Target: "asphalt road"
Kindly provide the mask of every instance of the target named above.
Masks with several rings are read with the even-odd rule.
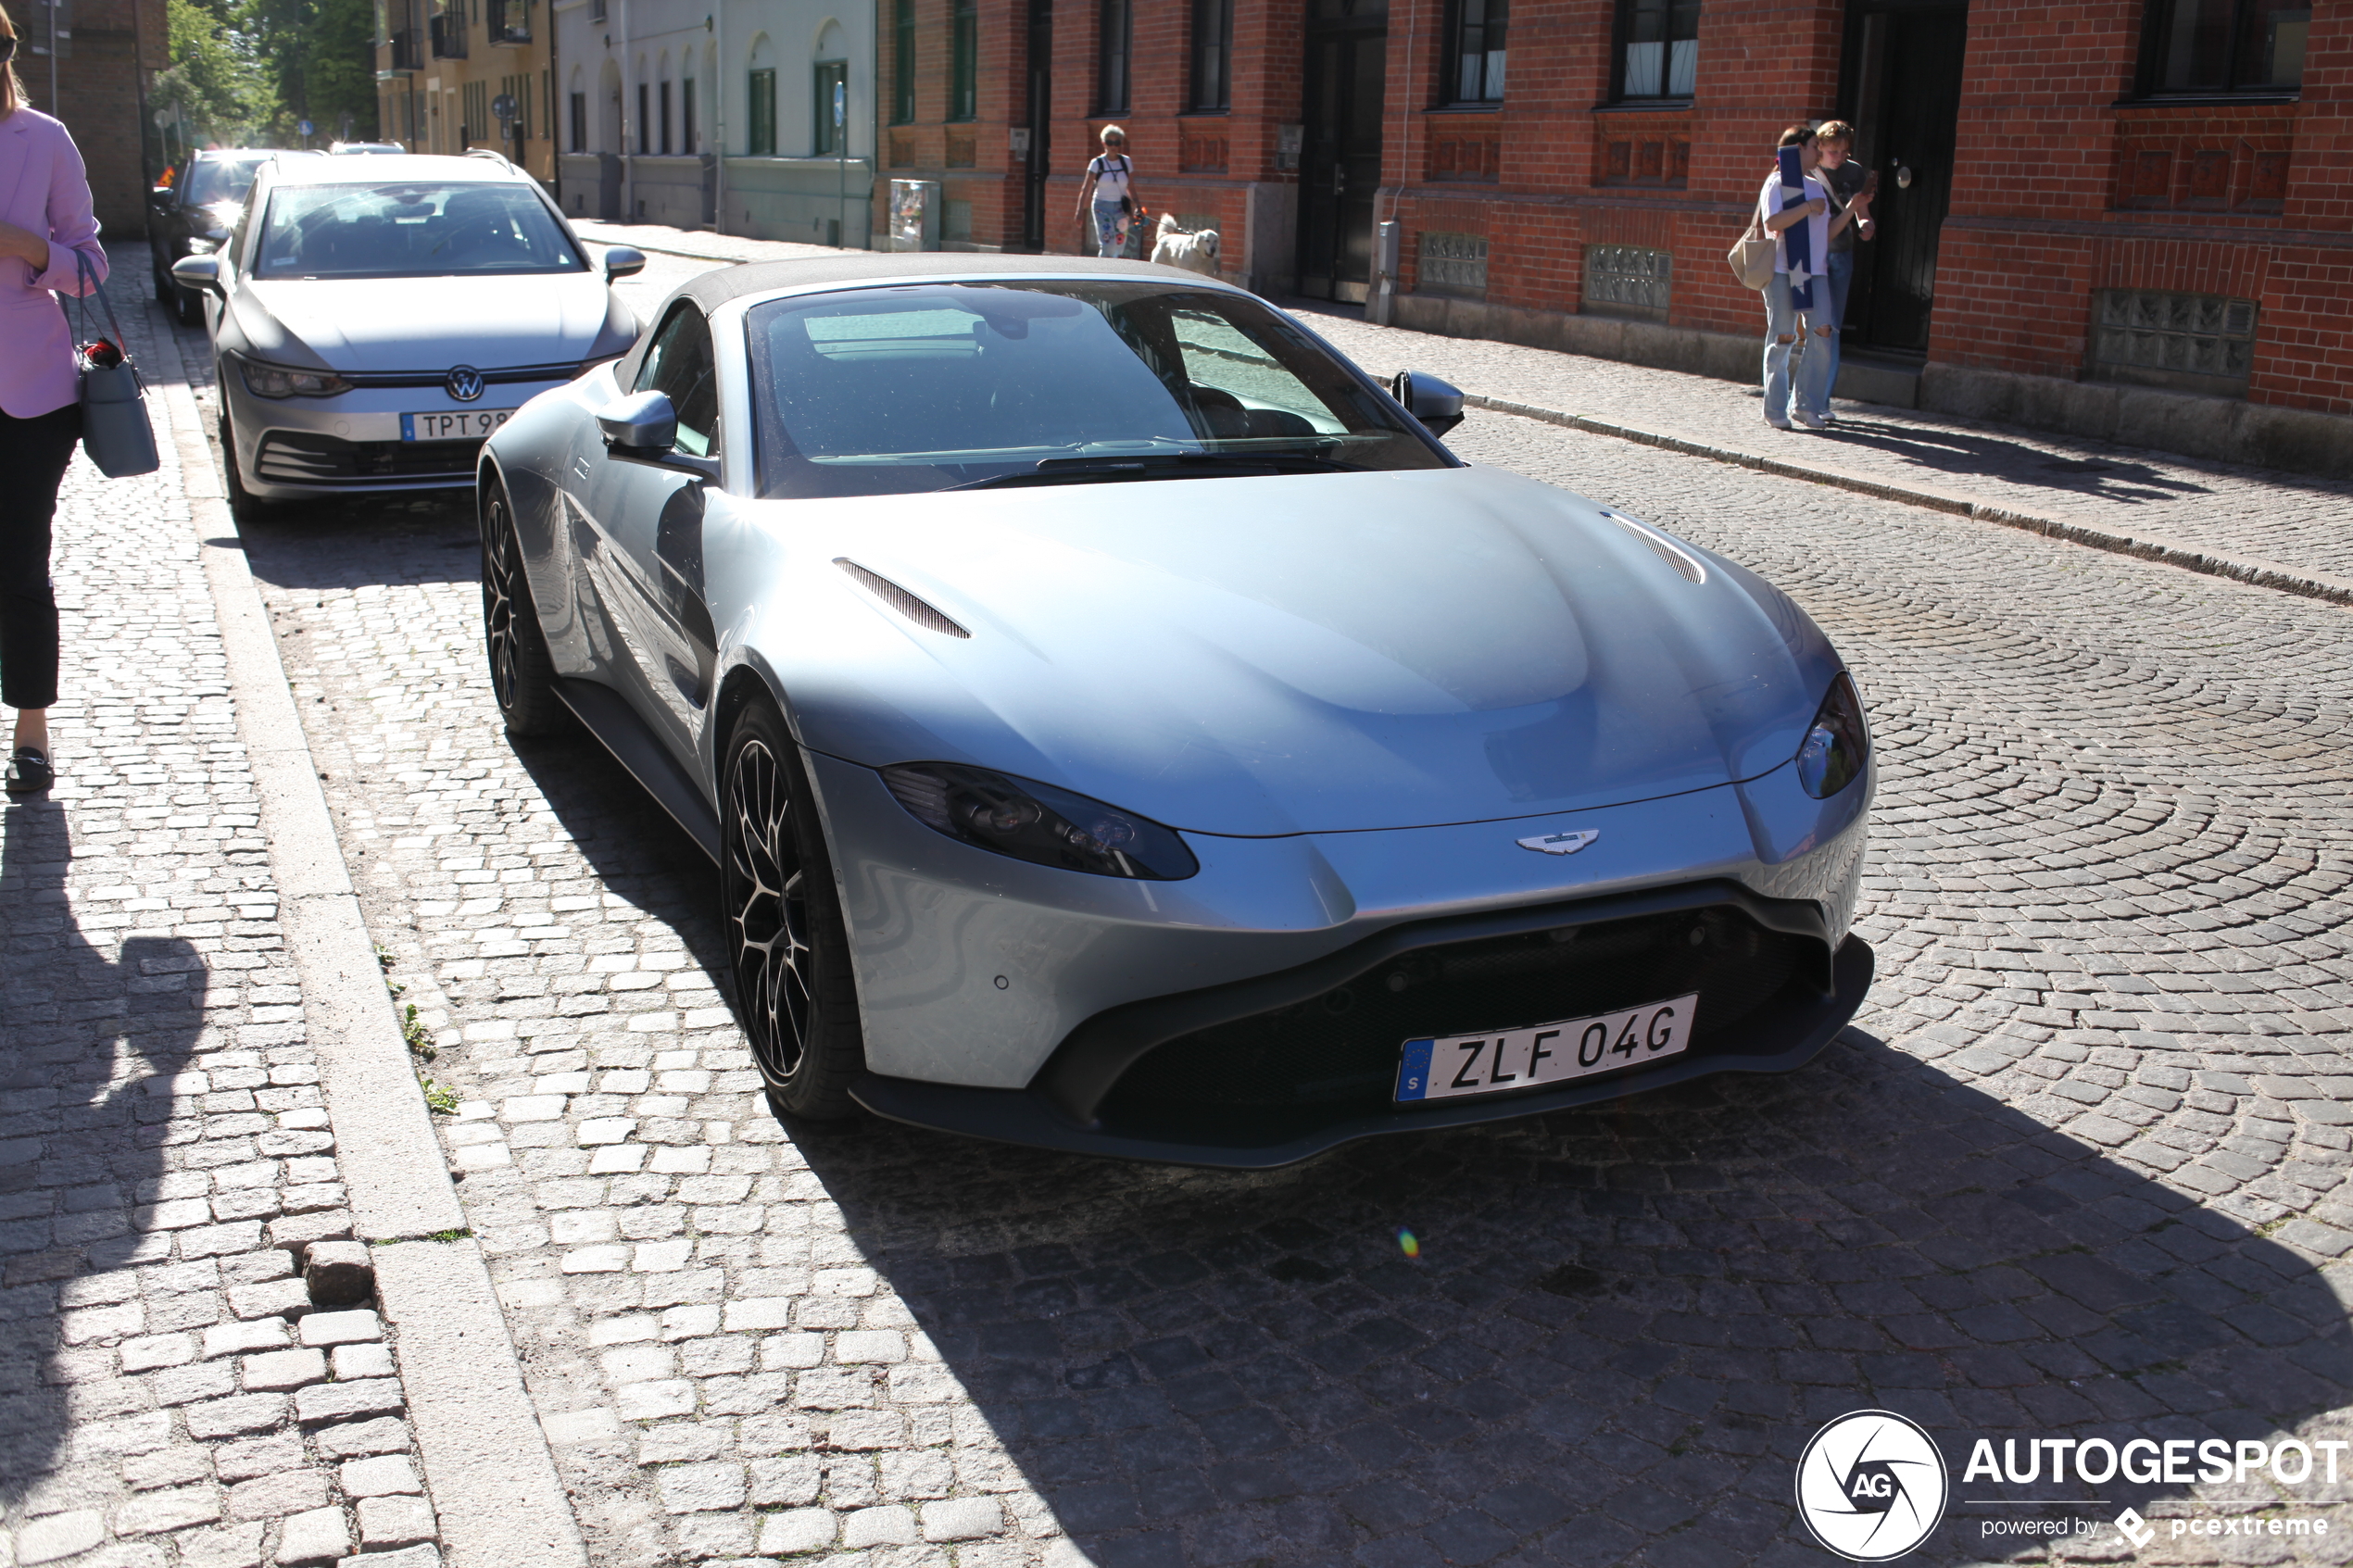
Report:
[[[595,1557],[610,1565],[807,1552],[839,1564],[1654,1563],[1817,1562],[1789,1502],[1798,1450],[1826,1418],[1873,1406],[1922,1422],[1957,1460],[1978,1439],[2353,1439],[2347,1204],[2353,818],[2346,803],[2353,665],[2344,609],[1502,415],[1473,415],[1454,447],[1618,505],[1752,566],[1804,604],[1849,657],[1872,714],[1883,773],[1861,932],[1878,947],[1881,978],[1858,1022],[1809,1070],[1777,1081],[1725,1081],[1526,1123],[1355,1148],[1302,1167],[1249,1177],[1102,1164],[862,1123],[787,1137],[765,1111],[727,1011],[711,874],[592,742],[507,740],[486,694],[470,512],[437,501],[305,508],[246,533],[373,933],[441,1052],[429,1070],[464,1103],[442,1130]],[[2188,1521],[2322,1516],[2353,1530],[2353,1465],[2339,1484],[1964,1485],[1922,1562],[2127,1556],[2109,1521],[2129,1503],[2160,1526],[2136,1562],[2343,1561],[2335,1540],[2216,1541]],[[1988,1535],[1989,1522],[2076,1516],[2097,1528],[2063,1540]],[[629,289],[655,298],[698,264],[660,257]],[[2096,1499],[2046,1513],[2017,1499]]]

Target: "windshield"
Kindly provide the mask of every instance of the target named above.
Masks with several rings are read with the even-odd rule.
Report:
[[[585,271],[585,264],[535,192],[518,186],[478,183],[404,183],[290,185],[273,191],[254,275],[261,278],[377,278]]]
[[[184,205],[194,207],[208,206],[221,201],[241,202],[250,189],[262,158],[245,159],[200,159],[191,166],[182,199]]]
[[[1287,318],[1252,298],[1150,281],[909,284],[771,301],[748,312],[762,495],[834,496],[920,492],[983,483],[1171,477],[1183,474],[1447,467],[1443,450]]]

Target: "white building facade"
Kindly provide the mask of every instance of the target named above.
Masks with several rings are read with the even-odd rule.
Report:
[[[757,237],[867,249],[875,169],[875,7],[872,0],[558,0],[554,6],[560,206],[572,217],[662,224]]]

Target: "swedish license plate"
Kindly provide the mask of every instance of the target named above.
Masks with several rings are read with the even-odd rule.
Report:
[[[1503,1092],[1623,1071],[1681,1054],[1688,1048],[1696,1009],[1696,993],[1602,1015],[1468,1035],[1414,1039],[1404,1042],[1395,1097],[1399,1103]]]
[[[401,439],[405,441],[440,441],[485,438],[507,421],[516,410],[515,409],[454,410],[401,414]]]

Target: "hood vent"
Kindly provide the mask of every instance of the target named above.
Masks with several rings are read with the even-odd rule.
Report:
[[[1604,510],[1603,516],[1639,541],[1664,560],[1686,580],[1695,584],[1706,582],[1706,571],[1704,563],[1680,547],[1666,536],[1633,520]]]
[[[969,639],[971,633],[928,603],[895,583],[845,558],[836,558],[834,562],[867,590],[909,621],[930,631],[961,639]]]

